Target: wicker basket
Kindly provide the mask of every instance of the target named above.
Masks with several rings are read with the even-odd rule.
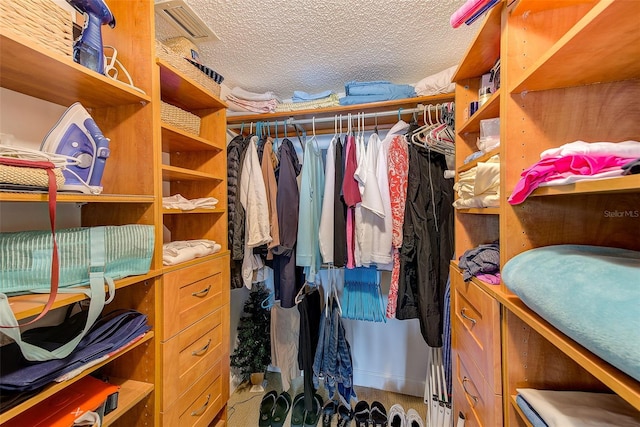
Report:
[[[192,79],[202,86],[206,90],[210,92],[216,97],[220,97],[220,85],[210,78],[200,70],[194,66],[178,53],[157,40],[156,41],[156,53],[159,58],[166,61],[186,76]],[[191,55],[187,55],[189,58]]]
[[[178,55],[184,57],[193,59],[199,61],[199,51],[197,46],[186,37],[175,37],[163,41],[162,43],[171,50]]]
[[[165,102],[161,102],[161,118],[162,122],[172,125],[187,132],[197,135],[199,135],[201,118],[197,116]]]
[[[66,56],[73,56],[73,31],[72,14],[59,6],[51,0],[0,0],[0,26],[3,30],[18,36],[32,40],[40,46]]]

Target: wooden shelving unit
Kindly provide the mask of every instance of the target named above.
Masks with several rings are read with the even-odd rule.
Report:
[[[603,0],[569,2],[521,0],[497,9],[487,19],[458,70],[456,97],[457,111],[474,96],[478,88],[477,77],[486,72],[491,61],[480,63],[477,58],[487,51],[501,57],[501,90],[456,132],[457,173],[466,171],[492,155],[499,154],[501,163],[500,206],[495,215],[482,215],[483,210],[461,210],[456,212],[456,254],[499,237],[501,266],[523,251],[543,246],[565,243],[608,246],[640,250],[636,218],[625,213],[632,206],[640,206],[640,178],[635,175],[561,185],[539,187],[521,204],[512,206],[507,201],[523,171],[538,161],[542,151],[580,140],[590,142],[640,140],[640,125],[630,117],[629,111],[640,111],[640,65],[631,59],[640,57],[640,40],[635,17],[640,14],[640,3]],[[515,402],[516,388],[524,387],[614,392],[640,411],[640,383],[568,337],[530,309],[502,283],[494,286],[472,279],[473,286],[500,304],[501,355],[493,361],[502,371],[502,426],[531,426]],[[501,147],[464,166],[458,162],[473,152],[478,120],[493,117],[501,118]],[[454,397],[454,414],[459,408],[478,423],[493,425],[489,413],[474,409],[464,393],[459,391]],[[457,340],[464,340],[465,331],[454,330],[454,357],[469,358],[467,347],[456,345]],[[459,274],[454,261],[451,275]],[[606,212],[623,212],[614,218]],[[501,47],[497,52],[490,49],[497,44]],[[483,401],[488,402],[491,396],[487,393]]]
[[[156,58],[159,85],[155,101],[168,103],[200,118],[199,133],[186,132],[172,123],[165,122],[163,115],[156,121],[160,136],[162,195],[166,197],[179,194],[187,199],[214,197],[218,202],[214,209],[199,209],[187,210],[160,208],[161,223],[167,231],[167,237],[171,242],[204,239],[214,241],[222,246],[219,252],[177,264],[163,266],[163,287],[157,298],[162,315],[158,328],[158,352],[157,381],[163,384],[163,389],[156,393],[160,425],[170,427],[177,425],[209,425],[217,420],[227,420],[226,403],[229,397],[230,285],[227,222],[226,105],[220,98],[165,60]]]
[[[103,192],[98,195],[57,193],[57,204],[77,204],[80,208],[80,225],[84,227],[108,225],[141,224],[155,226],[155,248],[148,274],[117,279],[115,298],[104,310],[133,309],[145,314],[153,329],[139,341],[70,381],[52,384],[30,399],[0,414],[0,424],[8,421],[29,408],[36,409],[47,398],[55,399],[59,392],[78,379],[97,371],[121,386],[118,409],[106,416],[104,426],[162,426],[165,398],[178,390],[164,390],[163,382],[176,374],[170,364],[165,365],[165,325],[174,320],[164,305],[166,293],[177,291],[171,286],[187,286],[174,277],[201,277],[215,284],[215,293],[193,312],[216,317],[216,372],[202,369],[202,376],[194,379],[194,386],[217,387],[218,395],[204,416],[197,418],[200,426],[214,421],[219,425],[226,423],[226,402],[228,394],[229,293],[227,235],[225,103],[167,62],[155,58],[154,4],[151,0],[138,1],[113,1],[108,5],[119,23],[116,28],[103,31],[104,43],[117,47],[118,57],[130,74],[137,89],[90,70],[74,62],[72,58],[49,50],[4,28],[0,28],[0,81],[2,88],[65,107],[79,101],[89,112],[110,143],[110,154],[102,180]],[[165,267],[163,261],[164,228],[174,240],[211,239],[222,244],[222,250],[213,255]],[[199,116],[201,121],[200,133],[195,136],[161,120],[161,102],[169,103]],[[215,197],[219,201],[215,209],[178,210],[162,208],[163,191],[167,188],[188,198]],[[48,297],[45,293],[10,297],[10,303],[17,319],[23,320],[40,313]],[[46,205],[49,196],[44,192],[27,194],[0,192],[0,201],[18,209],[22,203]],[[84,294],[58,294],[53,309],[63,309],[87,298]],[[163,285],[167,273],[171,278],[168,284]],[[201,325],[213,327],[204,320]]]
[[[53,397],[57,393],[75,382],[112,362],[116,359],[126,354],[130,351],[144,344],[153,338],[153,332],[149,332],[142,338],[138,341],[124,348],[104,361],[92,366],[75,377],[64,382],[60,383],[54,383],[43,390],[34,397],[0,414],[0,424],[4,423],[22,412],[35,407],[40,403],[49,398]],[[128,408],[132,407],[132,402],[141,400],[140,392],[134,390],[130,390],[133,388],[121,390],[123,397],[125,403],[129,402]],[[138,384],[138,388],[144,388],[146,397],[154,388],[153,383],[146,383],[130,380],[120,379],[118,384],[129,381],[133,384]],[[124,416],[127,410],[126,405],[123,407],[119,407],[119,411],[113,414],[112,419],[117,419],[119,414]]]

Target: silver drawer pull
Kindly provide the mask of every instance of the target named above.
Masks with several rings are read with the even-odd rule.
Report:
[[[207,295],[211,287],[211,285],[210,284],[207,288],[197,292],[192,293],[191,295],[195,297],[202,297]]]
[[[464,318],[468,320],[473,323],[474,327],[477,322],[476,319],[470,317],[465,314],[466,308],[462,308],[460,312],[460,315]]]
[[[466,394],[471,397],[474,403],[473,407],[478,401],[478,397],[469,393],[466,387],[466,382],[471,380],[465,376],[463,379],[462,383],[463,389]]]
[[[192,356],[199,356],[205,353],[208,349],[211,343],[211,339],[209,339],[207,343],[204,347],[199,350],[194,351],[192,352]]]
[[[206,402],[198,409],[191,412],[191,416],[199,416],[203,414],[205,410],[208,405],[210,400],[211,394],[209,394],[208,393]]]

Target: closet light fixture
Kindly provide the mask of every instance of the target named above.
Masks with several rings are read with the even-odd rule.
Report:
[[[155,12],[175,28],[183,35],[188,38],[196,44],[204,42],[219,40],[219,38],[183,0],[155,0]]]

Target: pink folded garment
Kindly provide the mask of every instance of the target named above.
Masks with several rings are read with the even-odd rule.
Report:
[[[451,15],[450,19],[450,23],[453,28],[457,28],[461,25],[479,10],[492,0],[468,0],[455,12]]]
[[[601,172],[605,172],[618,169],[632,159],[608,155],[569,155],[569,156],[545,158],[536,163],[521,174],[521,178],[516,185],[512,194],[508,199],[508,202],[513,205],[522,203],[541,183],[556,179],[565,178],[570,174],[591,176]]]

